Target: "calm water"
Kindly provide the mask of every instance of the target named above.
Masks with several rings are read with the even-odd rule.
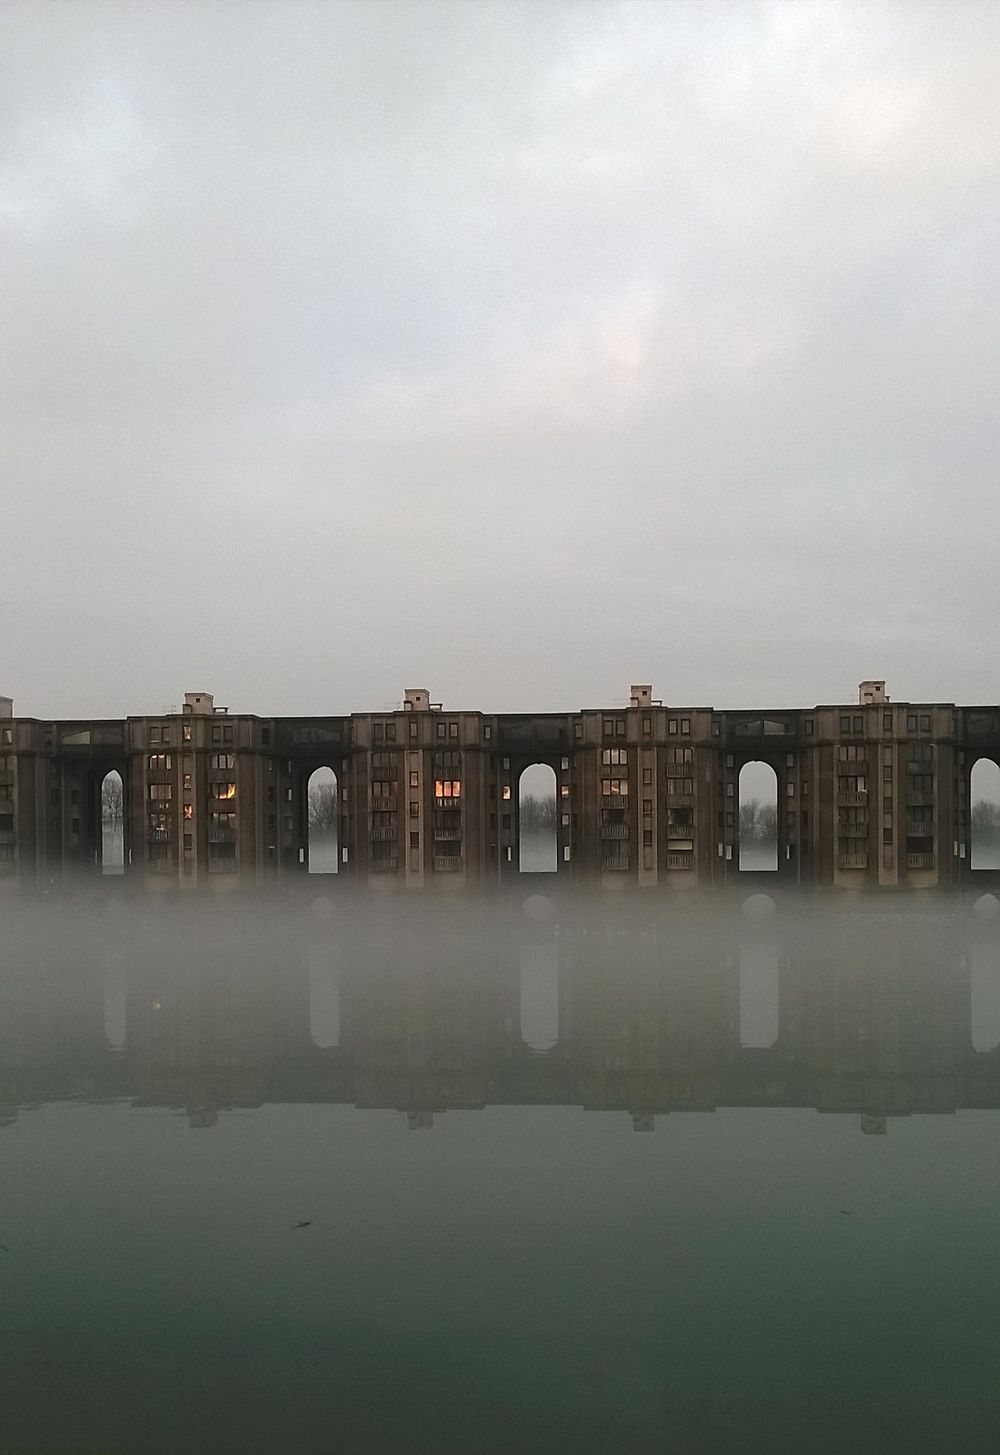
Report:
[[[8,922],[0,967],[0,1309],[4,1354],[0,1451],[235,1452],[995,1451],[1000,1439],[1000,930],[967,912],[747,919],[692,910],[668,920],[532,907],[479,915],[451,907],[373,915],[324,901],[314,910],[192,913],[76,910]]]

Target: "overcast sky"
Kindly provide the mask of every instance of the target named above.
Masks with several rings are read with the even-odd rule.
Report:
[[[199,688],[236,710],[321,713],[388,707],[415,684],[452,706],[562,709],[622,701],[635,680],[673,704],[792,705],[849,699],[863,676],[885,676],[895,698],[996,702],[1000,694],[1000,504],[997,341],[1000,138],[1000,7],[990,4],[423,4],[8,3],[0,16],[2,362],[0,366],[0,687],[26,716],[155,712]]]

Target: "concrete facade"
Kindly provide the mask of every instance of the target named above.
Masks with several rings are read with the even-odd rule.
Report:
[[[644,888],[668,894],[729,884],[936,888],[988,883],[1000,874],[972,868],[970,778],[979,758],[1000,764],[1000,707],[890,702],[881,681],[860,683],[858,704],[734,711],[664,705],[646,684],[632,687],[627,706],[554,714],[497,714],[446,710],[424,689],[408,689],[397,711],[298,718],[229,713],[206,692],[187,693],[182,711],[110,721],[45,721],[14,716],[12,700],[0,697],[0,887],[45,888],[75,875],[100,875],[110,867],[102,821],[102,783],[112,771],[122,778],[123,877],[151,888],[234,888],[286,882],[309,873],[311,775],[322,767],[336,775],[336,868],[328,882],[376,890],[486,889],[529,877],[520,873],[518,783],[527,766],[549,765],[556,779],[556,871],[538,882]],[[752,761],[772,768],[777,789],[776,856],[771,872],[740,869],[740,772]]]

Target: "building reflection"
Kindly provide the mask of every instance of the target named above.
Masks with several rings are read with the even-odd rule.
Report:
[[[877,926],[862,917],[838,923],[836,936],[742,923],[717,931],[597,923],[571,930],[548,925],[429,926],[401,935],[398,926],[310,919],[299,937],[260,921],[180,924],[139,939],[127,923],[103,925],[64,959],[44,940],[13,947],[0,969],[0,1127],[47,1100],[118,1099],[183,1111],[192,1128],[211,1129],[224,1109],[276,1103],[333,1103],[398,1110],[413,1130],[430,1130],[442,1113],[501,1105],[562,1105],[623,1114],[636,1132],[651,1132],[664,1115],[732,1107],[799,1107],[855,1115],[864,1134],[885,1135],[895,1117],[1000,1106],[1000,933],[994,926],[932,920]]]

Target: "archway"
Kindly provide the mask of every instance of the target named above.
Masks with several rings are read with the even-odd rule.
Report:
[[[309,874],[336,874],[339,869],[339,832],[340,816],[339,787],[336,773],[329,766],[321,766],[313,771],[307,782],[308,827],[307,850],[307,869]]]
[[[767,1049],[774,1045],[779,1035],[779,973],[777,949],[773,945],[759,944],[741,946],[739,956],[739,985],[740,1045],[745,1048]]]
[[[520,775],[518,786],[518,863],[520,873],[555,873],[558,869],[558,837],[557,822],[558,806],[556,773],[548,764],[536,763],[525,768]]]
[[[738,787],[738,823],[739,871],[773,872],[778,870],[778,788],[777,775],[773,767],[761,761],[753,761],[744,764],[740,771]]]
[[[973,1050],[979,1053],[991,1052],[1000,1047],[1000,952],[994,942],[972,945],[970,960],[970,1031]]]
[[[974,870],[1000,870],[1000,767],[993,759],[979,758],[973,765],[970,777],[970,867]]]
[[[340,995],[339,976],[332,949],[328,943],[310,945],[308,954],[310,1035],[313,1042],[319,1049],[331,1049],[339,1046],[340,1034]]]
[[[101,829],[101,871],[103,875],[122,875],[124,870],[125,814],[125,796],[123,778],[117,770],[112,769],[103,778],[100,789]]]
[[[558,946],[552,943],[522,945],[520,952],[520,1019],[522,1040],[532,1051],[541,1052],[550,1050],[557,1044],[559,1036],[559,1001]]]

